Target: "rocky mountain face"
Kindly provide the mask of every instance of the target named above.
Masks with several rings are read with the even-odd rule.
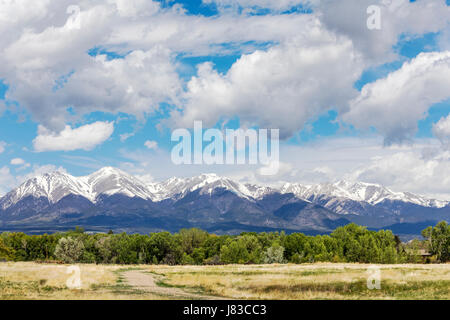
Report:
[[[286,184],[280,188],[243,184],[211,173],[189,178],[172,178],[164,182],[148,184],[116,168],[106,167],[86,177],[76,177],[60,172],[54,172],[30,179],[0,199],[0,230],[17,230],[31,232],[51,232],[81,226],[92,231],[107,231],[148,232],[165,230],[176,231],[182,228],[197,227],[216,233],[237,233],[245,231],[266,231],[285,230],[289,232],[299,231],[311,234],[329,232],[339,226],[354,222],[373,228],[391,227],[405,234],[417,234],[424,225],[441,220],[450,220],[450,203],[403,192],[394,192],[380,185],[345,181],[329,184],[312,185]]]

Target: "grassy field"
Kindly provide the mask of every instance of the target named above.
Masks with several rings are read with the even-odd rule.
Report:
[[[167,288],[211,296],[233,299],[450,299],[450,264],[438,265],[379,265],[381,289],[367,289],[368,265],[354,264],[333,264],[329,263],[304,265],[241,265],[219,266],[142,266],[79,265],[81,272],[81,289],[69,289],[66,284],[69,276],[66,265],[0,262],[0,299],[166,299],[175,298]],[[136,288],[127,283],[127,274],[132,271],[139,271],[143,277],[155,277],[157,286],[165,289],[164,295],[154,288]],[[192,294],[191,299],[197,298]]]

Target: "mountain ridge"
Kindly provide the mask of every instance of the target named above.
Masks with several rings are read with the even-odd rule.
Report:
[[[319,196],[326,196],[368,203],[374,205],[386,200],[408,202],[426,207],[441,208],[449,205],[450,201],[439,200],[407,192],[395,192],[379,184],[341,180],[334,183],[325,183],[312,185],[297,183],[286,183],[278,188],[254,184],[244,184],[216,174],[202,174],[194,177],[184,178],[173,177],[162,182],[146,183],[134,176],[114,167],[104,167],[87,176],[76,177],[64,172],[58,171],[43,174],[29,179],[0,198],[0,208],[4,209],[18,202],[21,198],[31,195],[35,197],[47,197],[51,203],[55,203],[68,194],[80,195],[95,203],[98,196],[103,195],[124,194],[130,197],[137,197],[156,202],[171,198],[181,198],[184,194],[200,189],[202,194],[210,193],[216,188],[224,188],[231,191],[244,198],[251,199],[261,199],[264,195],[276,192],[283,193],[292,193],[300,199],[314,202]]]
[[[445,201],[436,200],[408,193],[394,192],[380,185],[358,182],[340,181],[328,184],[306,185],[295,183],[287,183],[278,188],[267,186],[241,183],[215,174],[207,174],[186,178],[171,178],[162,182],[146,183],[140,179],[117,168],[105,167],[87,176],[76,177],[64,172],[48,173],[29,179],[0,199],[0,227],[26,229],[33,227],[43,230],[52,230],[57,227],[62,229],[81,225],[103,230],[111,228],[133,232],[164,230],[177,231],[177,228],[198,227],[217,232],[240,232],[254,230],[291,230],[326,233],[338,226],[354,222],[372,228],[380,228],[385,226],[409,224],[412,228],[426,221],[437,221],[450,218],[450,205]]]

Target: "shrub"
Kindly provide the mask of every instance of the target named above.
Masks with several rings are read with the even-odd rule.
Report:
[[[280,263],[284,263],[284,247],[276,244],[268,248],[264,254],[263,262],[266,264]]]
[[[73,263],[79,261],[80,257],[82,257],[84,250],[84,246],[82,241],[75,238],[69,237],[67,238],[61,238],[58,243],[55,249],[55,253],[56,258],[66,263]]]

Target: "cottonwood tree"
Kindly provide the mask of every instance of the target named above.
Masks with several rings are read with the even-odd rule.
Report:
[[[422,236],[429,241],[430,251],[431,254],[436,255],[437,260],[441,262],[450,261],[450,226],[445,221],[441,221],[434,227],[429,227],[422,231]]]
[[[14,258],[14,250],[13,250],[5,245],[2,239],[0,237],[0,260],[13,260]]]

